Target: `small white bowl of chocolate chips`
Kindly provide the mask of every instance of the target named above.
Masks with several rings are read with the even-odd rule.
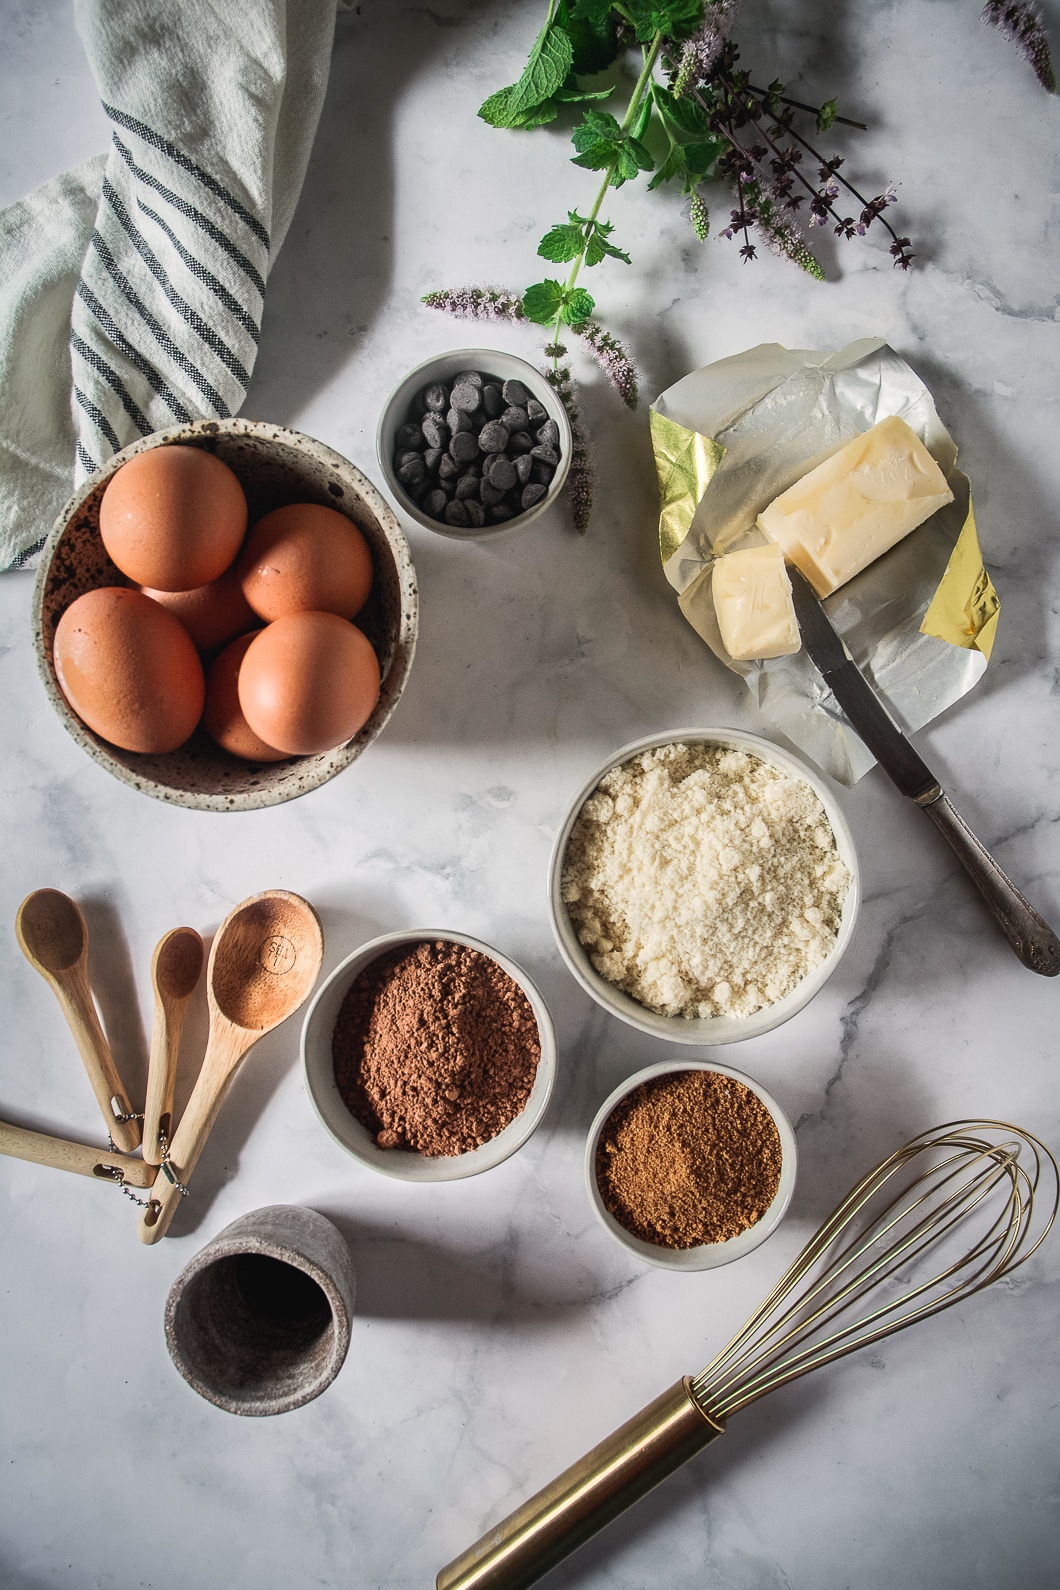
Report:
[[[522,969],[501,952],[474,938],[444,930],[399,931],[374,939],[345,959],[319,988],[305,1017],[301,1051],[308,1091],[320,1119],[333,1138],[362,1165],[398,1179],[425,1183],[461,1179],[497,1166],[524,1145],[542,1119],[552,1093],[556,1066],[556,1041],[550,1014],[537,988]]]
[[[519,357],[495,350],[465,349],[432,357],[410,372],[393,393],[383,412],[377,434],[378,459],[387,484],[403,510],[423,527],[454,539],[482,539],[531,522],[551,506],[563,489],[573,452],[570,424],[562,403],[543,375]]]

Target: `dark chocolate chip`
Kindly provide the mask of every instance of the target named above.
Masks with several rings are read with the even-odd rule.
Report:
[[[450,454],[444,453],[439,463],[439,476],[442,481],[453,480],[460,472],[460,466]]]
[[[509,432],[506,426],[499,420],[488,420],[482,427],[479,433],[479,445],[484,452],[491,453],[502,453],[506,449],[509,439]]]
[[[449,407],[449,395],[448,390],[444,385],[437,383],[428,387],[423,394],[423,399],[426,409],[438,413],[444,412]]]
[[[424,454],[425,463],[428,473],[433,474],[437,472],[441,460],[444,455],[444,448],[440,447],[431,447]]]
[[[498,417],[504,409],[505,405],[500,387],[493,383],[486,383],[483,388],[482,404],[487,416],[492,419]]]
[[[524,511],[530,509],[546,495],[547,489],[544,484],[536,483],[530,483],[523,488],[520,498],[521,507]]]
[[[459,464],[467,464],[477,457],[480,451],[478,438],[471,432],[460,432],[451,439],[449,451],[452,457]]]
[[[529,432],[521,430],[510,436],[507,451],[511,454],[529,453],[534,444],[533,439]]]
[[[523,407],[509,406],[503,412],[500,417],[502,423],[508,428],[509,432],[516,432],[525,431],[529,424],[527,410]]]
[[[549,485],[555,473],[555,466],[538,460],[534,460],[531,476],[533,482]]]
[[[470,413],[479,408],[481,397],[481,391],[479,387],[467,382],[462,382],[454,385],[450,397],[450,403],[452,408]]]
[[[485,510],[481,502],[473,498],[465,500],[464,506],[471,524],[476,527],[482,527],[485,522]]]
[[[499,523],[510,520],[516,516],[516,510],[503,504],[499,504],[490,508],[488,515],[491,522],[495,523]]]
[[[531,456],[543,463],[549,464],[554,467],[559,463],[559,456],[555,449],[545,444],[538,443],[531,448]]]
[[[449,431],[453,434],[469,431],[473,429],[473,422],[470,415],[466,412],[452,407],[446,414],[446,423]]]
[[[558,449],[560,438],[559,428],[554,420],[548,419],[535,433],[537,443]]]
[[[517,477],[514,464],[502,455],[493,457],[487,464],[484,470],[484,475],[494,486],[507,490],[515,484]]]
[[[484,383],[484,377],[477,371],[472,370],[462,372],[456,375],[453,379],[453,385],[469,384],[481,390]]]
[[[544,406],[534,398],[530,398],[527,406],[528,418],[531,423],[535,423],[543,421],[548,418],[548,413]]]
[[[400,427],[396,433],[395,442],[396,448],[401,451],[414,450],[422,450],[425,445],[425,440],[420,426],[409,423]]]
[[[465,500],[469,497],[478,497],[480,481],[477,472],[469,471],[456,481],[455,500]]]
[[[500,487],[494,486],[485,475],[479,483],[479,496],[482,503],[487,506],[494,506],[502,500],[504,492]]]
[[[508,380],[503,383],[502,391],[506,404],[525,407],[530,398],[530,394],[523,384],[517,380]]]
[[[435,413],[429,413],[421,423],[421,432],[426,445],[431,448],[443,448],[447,445],[449,438],[449,428],[443,419]]]
[[[448,500],[444,491],[436,487],[427,493],[422,504],[425,512],[431,516],[439,519],[443,517]]]
[[[424,482],[426,474],[426,468],[422,454],[416,453],[401,454],[402,461],[396,470],[397,478],[409,489],[420,485]]]
[[[445,521],[452,526],[467,527],[470,522],[466,502],[455,500],[447,504],[444,513]]]
[[[513,461],[516,470],[517,478],[521,485],[525,485],[529,482],[534,461],[528,453],[523,453]]]

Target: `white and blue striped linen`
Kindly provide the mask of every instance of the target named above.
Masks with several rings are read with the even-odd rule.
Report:
[[[228,0],[221,9],[205,0],[80,1],[77,15],[113,134],[105,165],[81,167],[81,186],[58,179],[0,216],[0,370],[11,368],[10,398],[0,391],[0,568],[32,563],[65,496],[116,451],[145,434],[193,419],[234,415],[243,403],[257,353],[268,271],[294,211],[326,86],[336,0]],[[57,249],[48,227],[79,228],[80,274],[72,279],[69,238]],[[40,395],[27,360],[41,364],[41,347],[48,349],[41,375],[59,388]],[[100,183],[94,216],[84,197],[93,179]],[[35,273],[24,252],[39,244],[41,268]],[[73,441],[64,468],[56,469],[56,454]]]

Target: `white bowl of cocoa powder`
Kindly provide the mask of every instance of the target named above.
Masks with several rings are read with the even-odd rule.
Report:
[[[665,1061],[643,1069],[616,1088],[602,1104],[588,1135],[585,1162],[586,1187],[596,1215],[612,1237],[645,1263],[672,1270],[699,1271],[730,1263],[760,1246],[778,1226],[790,1204],[796,1181],[797,1151],[793,1129],[776,1099],[748,1075],[710,1060]]]
[[[555,1079],[556,1043],[551,1017],[539,992],[525,972],[505,954],[474,938],[445,930],[423,929],[386,934],[369,942],[344,960],[319,988],[305,1018],[302,1037],[303,1064],[309,1095],[324,1126],[344,1149],[368,1168],[405,1181],[434,1182],[466,1178],[494,1167],[519,1150],[542,1121]]]

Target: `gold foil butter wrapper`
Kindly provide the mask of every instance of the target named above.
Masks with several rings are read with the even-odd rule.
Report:
[[[929,391],[910,366],[880,339],[862,339],[833,354],[765,344],[697,370],[664,392],[652,405],[651,430],[660,490],[659,545],[663,567],[686,619],[727,667],[742,675],[763,713],[823,770],[849,787],[873,766],[874,758],[851,728],[804,651],[788,657],[748,662],[731,660],[720,638],[711,591],[711,565],[722,553],[767,541],[755,521],[772,500],[845,443],[889,415],[900,415],[919,436],[945,473],[955,499],[822,603],[851,653],[907,734],[924,726],[971,689],[986,668],[998,621],[999,601],[982,561],[967,478],[956,468],[957,448],[939,418]]]

